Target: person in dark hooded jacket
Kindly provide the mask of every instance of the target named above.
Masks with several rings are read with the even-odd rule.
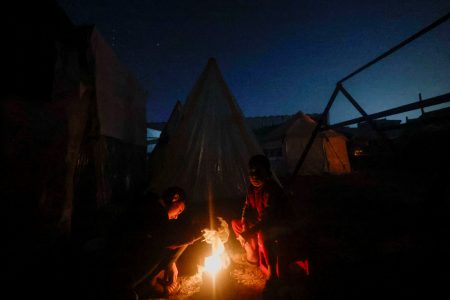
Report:
[[[137,202],[117,231],[119,234],[113,238],[114,242],[112,259],[113,265],[111,286],[114,299],[135,299],[136,295],[143,295],[153,297],[162,297],[167,296],[177,290],[178,286],[177,280],[178,270],[176,264],[178,259],[188,246],[194,242],[193,236],[185,231],[176,221],[181,213],[185,210],[186,204],[184,190],[178,187],[169,187],[161,197],[150,193]]]

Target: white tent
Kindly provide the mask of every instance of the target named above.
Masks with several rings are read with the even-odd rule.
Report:
[[[68,140],[66,161],[67,167],[67,195],[63,205],[61,222],[74,225],[78,222],[84,224],[87,214],[115,202],[131,200],[137,188],[142,185],[144,174],[146,129],[145,110],[147,93],[126,66],[122,64],[114,52],[94,26],[79,27],[79,49],[60,47],[55,69],[54,98],[66,102],[68,129]],[[50,207],[51,203],[42,202],[43,206]]]
[[[272,163],[276,172],[281,175],[292,174],[301,155],[313,131],[316,126],[316,122],[310,117],[300,111],[284,124],[276,128],[267,134],[262,140],[262,146]],[[316,138],[300,170],[299,175],[316,175],[325,173],[336,174],[345,174],[351,171],[346,144],[346,137],[332,130],[327,130],[319,133]]]
[[[119,60],[112,49],[93,26],[65,28],[64,14],[58,13],[50,19],[36,22],[36,30],[24,37],[23,43],[14,45],[15,60],[20,61],[23,53],[34,52],[40,54],[26,60],[30,69],[38,70],[42,66],[53,71],[48,74],[43,71],[36,72],[43,78],[36,78],[34,82],[23,82],[12,76],[12,84],[18,84],[19,89],[6,99],[0,110],[8,112],[4,122],[8,135],[8,161],[12,171],[8,172],[10,181],[6,186],[16,186],[13,197],[28,199],[27,205],[19,205],[17,211],[26,210],[33,216],[33,222],[45,231],[54,229],[56,233],[86,233],[93,228],[97,229],[105,225],[95,219],[99,211],[114,205],[132,200],[134,195],[143,184],[145,173],[145,117],[146,93],[132,74]],[[52,82],[51,94],[46,95],[39,92],[46,81]],[[54,51],[54,59],[47,60],[48,53],[37,51],[40,47]],[[48,28],[61,28],[61,39],[57,39]],[[25,86],[40,86],[36,91]],[[31,33],[38,34],[35,38]]]
[[[235,203],[241,204],[247,187],[247,162],[252,155],[262,153],[254,135],[248,128],[245,122],[241,111],[223,78],[215,59],[210,59],[208,63],[187,99],[176,131],[165,146],[167,152],[164,168],[151,171],[155,175],[151,181],[150,185],[153,190],[159,192],[168,186],[177,185],[185,189],[191,203],[208,203],[210,199],[217,206],[226,206]]]

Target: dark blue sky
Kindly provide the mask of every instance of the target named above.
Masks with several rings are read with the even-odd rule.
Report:
[[[211,0],[196,1],[186,0],[173,1],[167,0],[58,0],[75,24],[95,24],[115,50],[122,62],[128,66],[149,93],[147,116],[148,121],[163,121],[167,119],[176,100],[184,101],[210,56],[216,58],[231,89],[246,116],[292,114],[300,110],[309,113],[322,112],[338,80],[450,11],[450,0],[425,0],[403,1],[384,0],[370,1],[329,1]],[[426,98],[450,92],[450,20],[378,64],[346,82],[345,86],[367,112],[371,113],[415,101],[419,92]],[[340,96],[330,114],[333,122],[359,116]]]

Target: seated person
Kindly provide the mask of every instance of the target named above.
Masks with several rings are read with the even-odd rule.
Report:
[[[121,232],[114,239],[114,254],[111,260],[115,260],[112,272],[113,277],[112,284],[112,296],[116,299],[135,299],[135,294],[159,297],[166,296],[176,291],[178,286],[177,281],[178,272],[176,262],[187,247],[195,241],[191,238],[187,238],[187,235],[175,221],[184,210],[186,206],[184,190],[178,187],[169,187],[160,198],[153,194],[148,194],[136,204],[117,232]]]
[[[251,263],[259,265],[262,271],[267,275],[268,281],[273,281],[279,278],[277,263],[276,250],[277,238],[281,235],[289,231],[289,212],[287,199],[283,191],[276,181],[272,178],[270,164],[269,160],[263,155],[254,155],[249,162],[249,177],[250,185],[247,192],[245,204],[243,208],[242,215],[240,220],[232,220],[232,227],[237,238],[245,250],[247,261]]]

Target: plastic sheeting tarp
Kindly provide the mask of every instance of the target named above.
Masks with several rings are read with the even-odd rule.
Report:
[[[59,42],[51,41],[56,50],[55,65],[51,66],[53,70],[53,85],[51,98],[43,100],[15,98],[7,99],[2,107],[8,117],[3,120],[5,125],[8,143],[6,155],[10,171],[6,193],[8,197],[27,200],[15,200],[10,209],[12,221],[21,225],[33,222],[33,230],[51,231],[69,233],[73,224],[73,217],[76,212],[79,219],[87,220],[86,208],[95,213],[101,208],[114,201],[126,201],[131,199],[136,187],[144,181],[145,171],[145,100],[142,90],[121,65],[96,31],[89,27],[88,30],[78,30],[68,33],[70,42]]]
[[[68,115],[71,130],[69,150],[74,153],[68,159],[72,173],[68,178],[73,186],[73,193],[69,195],[65,212],[66,219],[71,219],[73,230],[86,232],[96,224],[99,210],[109,205],[131,201],[136,191],[141,188],[145,175],[145,143],[146,137],[145,114],[145,93],[131,74],[119,61],[112,50],[103,39],[98,31],[94,28],[86,31],[89,42],[86,46],[86,64],[83,71],[87,79],[79,81],[79,100],[74,103]]]
[[[215,60],[211,58],[186,101],[179,124],[175,133],[166,146],[167,153],[164,168],[153,170],[154,176],[150,184],[151,188],[158,191],[172,185],[177,185],[185,189],[191,202],[200,203],[207,203],[209,198],[218,206],[242,202],[247,186],[247,167],[248,161],[251,156],[262,152],[253,134],[246,125],[241,111],[225,82]]]

